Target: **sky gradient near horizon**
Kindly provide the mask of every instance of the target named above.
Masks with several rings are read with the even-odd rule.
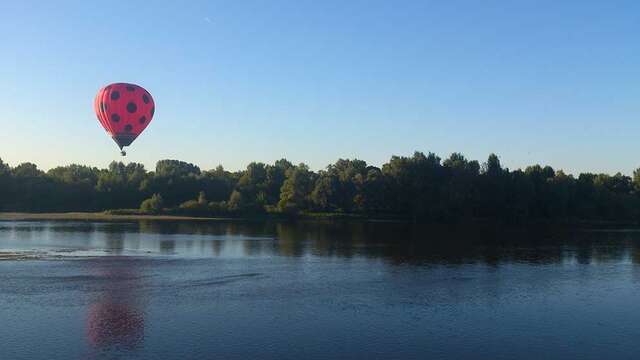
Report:
[[[393,155],[411,155],[414,150],[436,153],[444,158],[455,151],[483,162],[492,151],[499,155],[504,166],[513,169],[540,162],[568,172],[632,172],[640,163],[640,1],[412,1],[273,1],[111,1],[104,3],[81,1],[17,1],[0,3],[0,158],[14,166],[29,160],[44,169],[74,163],[104,167],[114,160],[142,162],[151,170],[159,159],[181,159],[208,169],[221,164],[230,171],[244,168],[251,161],[271,162],[284,157],[295,163],[306,162],[316,171],[340,158],[359,158],[379,167]],[[121,159],[116,145],[101,128],[93,112],[93,98],[100,87],[113,82],[139,83],[153,94],[157,108],[153,122]]]

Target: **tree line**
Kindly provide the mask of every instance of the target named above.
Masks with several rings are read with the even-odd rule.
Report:
[[[134,209],[147,213],[165,213],[204,216],[247,216],[265,214],[285,214],[291,216],[316,213],[354,214],[363,216],[407,218],[422,221],[444,222],[471,219],[491,219],[517,222],[531,220],[640,221],[640,168],[631,177],[618,173],[614,175],[586,173],[573,176],[547,166],[534,165],[513,171],[501,166],[498,156],[491,154],[483,164],[455,152],[443,160],[434,153],[415,152],[412,157],[394,156],[380,168],[359,160],[340,159],[323,170],[314,173],[306,164],[295,165],[284,159],[268,164],[253,161],[245,170],[230,172],[219,166],[212,170],[204,171],[194,164],[176,160],[160,160],[152,172],[139,163],[112,162],[106,169],[77,165],[60,166],[45,172],[30,162],[11,167],[0,159],[0,210],[32,212],[99,211],[119,209]]]

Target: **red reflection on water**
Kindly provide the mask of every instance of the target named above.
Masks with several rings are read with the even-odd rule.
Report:
[[[131,349],[136,347],[144,341],[144,327],[145,323],[144,312],[140,307],[139,279],[134,268],[128,263],[107,263],[96,267],[100,279],[105,281],[100,285],[100,292],[94,303],[89,308],[87,319],[87,337],[89,344],[97,348],[111,347],[116,346]]]
[[[142,342],[144,335],[144,317],[142,313],[132,308],[127,304],[114,303],[107,301],[106,302],[93,304],[89,309],[88,324],[88,338],[90,343],[94,346],[102,347],[106,346],[121,345],[127,347],[133,347]]]

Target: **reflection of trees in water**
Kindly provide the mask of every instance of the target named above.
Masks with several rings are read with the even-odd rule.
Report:
[[[40,234],[44,232],[59,233],[90,233],[94,232],[97,224],[89,222],[80,222],[73,220],[56,220],[54,221],[36,221],[30,222],[26,221],[12,222],[6,222],[7,225],[0,225],[0,231],[5,231],[9,230],[15,233],[24,233],[28,234],[32,233],[36,234]]]
[[[631,256],[631,260],[634,265],[640,265],[640,242],[636,241],[634,241],[632,236],[630,234],[629,239],[630,237],[629,243],[631,244],[630,248]]]
[[[176,245],[174,240],[164,240],[160,241],[160,252],[164,254],[169,254],[174,253]]]
[[[141,233],[162,234],[187,234],[191,235],[242,236],[264,236],[264,234],[269,232],[273,233],[274,223],[268,222],[227,221],[167,221],[139,220],[139,229]]]
[[[57,220],[55,221],[51,221],[46,223],[47,229],[52,232],[59,232],[66,233],[64,232],[75,233],[92,233],[96,231],[96,223],[88,222],[84,222],[61,220]]]
[[[378,254],[381,250],[379,242],[380,238],[376,236],[377,231],[373,223],[361,222],[334,221],[329,222],[315,222],[281,223],[276,226],[277,241],[274,245],[274,249],[279,255],[288,256],[299,256],[310,253],[316,256],[327,257],[337,257],[350,258],[356,255],[367,256],[374,254]]]
[[[279,224],[277,228],[278,239],[277,248],[279,254],[286,256],[299,256],[307,251],[319,256],[351,257],[355,255],[376,258],[383,258],[395,263],[461,264],[468,263],[482,263],[493,266],[508,263],[552,264],[565,262],[590,263],[606,263],[619,262],[629,258],[640,263],[640,251],[634,251],[634,245],[640,238],[640,232],[596,232],[545,226],[518,228],[510,228],[495,226],[451,226],[421,225],[406,223],[336,222],[323,223],[310,223]],[[631,258],[635,253],[636,259]]]
[[[105,231],[105,245],[107,249],[111,252],[115,254],[121,254],[126,246],[124,246],[125,240],[125,232],[120,229],[116,229],[111,231]]]
[[[116,349],[132,350],[140,346],[144,339],[144,313],[140,290],[140,277],[136,268],[137,260],[127,259],[117,260],[97,260],[94,270],[99,278],[104,280],[104,285],[96,295],[93,302],[90,306],[87,319],[87,336],[89,344],[98,350],[107,349]]]
[[[139,222],[139,233],[169,235],[176,235],[176,240],[171,237],[160,240],[160,251],[166,254],[175,253],[177,248],[189,250],[197,249],[203,254],[209,253],[215,256],[221,256],[226,245],[237,245],[229,248],[236,248],[239,244],[245,255],[258,255],[266,252],[273,253],[272,249],[265,246],[265,242],[251,237],[272,237],[275,232],[275,224],[270,222],[222,221],[163,221],[143,220]],[[189,235],[197,235],[203,238],[190,238]]]
[[[280,223],[276,225],[276,234],[277,239],[273,245],[275,253],[282,256],[293,256],[297,257],[304,254],[304,245],[307,238],[305,237],[307,234],[300,231],[294,226]]]
[[[222,242],[220,241],[210,241],[213,255],[218,256],[219,256],[222,250]]]
[[[392,263],[462,264],[474,262],[497,266],[503,263],[525,263],[546,264],[573,262],[582,264],[615,262],[629,258],[640,263],[640,255],[632,251],[634,242],[640,235],[635,232],[593,232],[547,226],[531,226],[519,228],[510,228],[493,225],[430,225],[395,222],[341,221],[258,222],[236,221],[139,221],[138,228],[141,233],[184,235],[203,235],[203,239],[193,239],[186,236],[177,244],[172,238],[160,241],[160,250],[164,253],[174,253],[177,246],[192,250],[199,247],[200,251],[217,256],[224,254],[225,245],[231,249],[239,249],[245,256],[274,255],[297,257],[307,255],[348,258],[355,256],[386,259]],[[112,249],[123,249],[122,232],[113,231],[109,245]],[[252,237],[275,238],[275,241],[261,241]]]

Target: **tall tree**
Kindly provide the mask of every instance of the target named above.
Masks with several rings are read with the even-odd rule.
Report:
[[[287,170],[286,179],[282,187],[280,200],[278,206],[282,212],[295,213],[308,208],[310,194],[313,188],[314,178],[313,174],[305,164],[302,163]]]

